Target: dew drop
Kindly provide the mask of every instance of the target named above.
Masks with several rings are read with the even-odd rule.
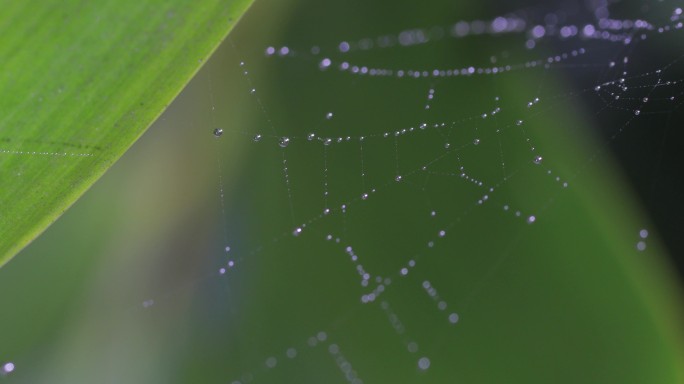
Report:
[[[429,358],[425,357],[421,357],[418,361],[418,365],[419,369],[424,370],[430,369],[429,368],[431,363]]]
[[[221,128],[217,128],[213,130],[213,135],[217,138],[221,137],[223,133],[223,130]]]
[[[333,114],[332,112],[328,112],[326,115],[326,119],[329,120],[331,120],[333,118]]]
[[[480,139],[477,139],[477,138],[473,140],[473,144],[475,145],[479,145],[480,141]]]
[[[649,100],[649,98],[648,97],[644,97],[642,100],[643,103],[647,103]]]
[[[265,363],[268,368],[274,368],[277,364],[277,359],[274,357],[269,357],[266,361]]]
[[[634,111],[634,115],[638,116],[639,114],[640,116],[641,111],[637,109],[637,110]]]
[[[449,322],[453,324],[456,324],[458,322],[459,318],[458,314],[454,313],[451,313],[448,317]]]
[[[516,123],[517,126],[521,126],[523,123],[523,121],[521,120],[517,120]]]
[[[321,331],[317,333],[316,337],[319,341],[323,342],[327,340],[327,333],[323,331]]]
[[[536,156],[533,161],[534,163],[538,165],[542,163],[543,159],[542,156]]]
[[[261,134],[257,134],[253,137],[253,141],[255,142],[259,142],[262,138],[262,135]]]
[[[444,146],[445,149],[449,149],[450,147],[450,143],[445,143]]]
[[[310,133],[309,135],[308,133],[307,140],[309,141],[313,141],[315,138],[316,137],[314,133]]]
[[[646,243],[643,241],[639,241],[636,246],[637,250],[640,251],[644,251],[646,248]]]
[[[291,140],[287,137],[282,137],[279,142],[279,146],[283,148],[287,147],[289,145],[290,141]]]
[[[368,199],[369,195],[367,193],[363,193],[361,196],[362,199],[364,200]]]
[[[301,227],[297,227],[293,232],[293,236],[298,236],[302,233],[302,229]]]
[[[12,373],[15,369],[15,364],[12,362],[6,362],[2,367],[2,372],[3,374],[7,374]]]
[[[401,175],[397,175],[395,178],[396,183],[397,182],[400,182],[402,180],[402,176]]]
[[[320,69],[326,69],[330,67],[332,63],[332,61],[328,58],[324,58],[324,59],[320,61],[319,66]]]

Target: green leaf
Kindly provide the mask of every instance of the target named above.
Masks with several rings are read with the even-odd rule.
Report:
[[[36,5],[30,2],[4,2],[0,16],[0,173],[0,267],[60,216],[78,198],[122,155],[161,113],[215,49],[253,0],[184,0],[168,1],[112,0],[93,2],[48,0]]]

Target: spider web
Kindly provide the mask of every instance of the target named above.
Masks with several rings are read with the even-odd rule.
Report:
[[[198,378],[235,384],[281,382],[441,382],[596,381],[639,382],[638,372],[672,372],[668,359],[643,362],[643,350],[657,350],[660,335],[639,327],[652,320],[640,303],[626,304],[634,289],[622,263],[649,267],[648,255],[662,253],[651,224],[642,216],[621,213],[620,208],[633,205],[631,193],[616,194],[622,182],[612,166],[614,151],[640,163],[634,149],[658,148],[660,159],[668,152],[665,144],[677,131],[684,91],[684,53],[680,2],[612,2],[596,1],[532,5],[507,3],[474,10],[475,6],[404,4],[304,4],[294,10],[287,25],[264,26],[272,4],[258,2],[195,81],[205,87],[201,118],[191,127],[215,160],[207,169],[214,181],[211,250],[199,252],[203,272],[192,271],[177,281],[168,276],[126,312],[135,322],[164,323],[168,307],[191,296],[192,325],[164,333],[181,336],[184,353],[169,358],[180,363],[169,373],[168,382],[188,382]],[[639,348],[621,348],[616,341],[632,334]],[[633,171],[647,176],[660,160]],[[658,185],[647,178],[647,200]],[[665,234],[678,226],[656,228]]]
[[[248,286],[260,291],[250,317],[250,343],[235,349],[255,362],[232,375],[233,383],[312,380],[321,355],[329,355],[347,382],[426,381],[469,376],[464,366],[476,360],[463,345],[472,346],[462,321],[483,322],[480,302],[518,267],[532,243],[546,248],[543,252],[566,256],[560,246],[545,242],[538,227],[552,227],[573,219],[567,196],[578,183],[583,189],[589,173],[610,156],[605,145],[593,146],[591,136],[599,132],[610,145],[631,129],[643,129],[651,117],[679,110],[682,98],[682,50],[672,48],[655,62],[643,59],[642,49],[653,44],[674,44],[682,29],[681,8],[668,4],[643,4],[635,14],[630,5],[596,2],[589,6],[567,3],[555,9],[527,8],[504,14],[376,35],[354,35],[345,40],[313,41],[314,34],[293,42],[268,42],[261,52],[246,53],[237,37],[230,42],[257,118],[246,128],[224,127],[218,142],[220,163],[223,140],[251,140],[254,153],[248,173],[240,180],[253,193],[238,204],[255,205],[256,221],[257,240],[251,244],[238,232],[252,214],[236,217],[227,210],[226,259],[217,269],[228,282],[245,269],[260,275],[261,283]],[[634,228],[633,254],[648,250],[648,228]],[[515,308],[502,307],[487,312],[501,322]],[[565,231],[570,238],[586,236],[570,226]],[[266,87],[264,78],[278,82],[275,91]],[[377,367],[385,364],[403,367],[389,372]],[[284,338],[290,341],[273,349],[272,341]],[[569,341],[553,336],[557,345]]]

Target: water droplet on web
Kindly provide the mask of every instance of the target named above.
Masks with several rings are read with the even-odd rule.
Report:
[[[523,123],[523,121],[521,120],[517,120],[516,123],[517,126],[521,126]]]
[[[2,367],[2,373],[4,374],[8,374],[12,373],[15,369],[15,364],[12,362],[6,362]]]
[[[295,358],[297,356],[297,352],[295,348],[288,348],[286,352],[286,356],[291,359]]]
[[[274,357],[269,357],[266,361],[266,363],[265,363],[268,368],[274,368],[277,364],[277,359]]]
[[[317,333],[316,337],[319,341],[323,342],[327,340],[327,333],[323,331],[321,331]]]
[[[257,134],[253,137],[253,141],[255,142],[259,142],[262,138],[262,135],[261,134]]]
[[[297,227],[293,232],[293,236],[298,236],[302,233],[302,229],[301,227]]]
[[[328,112],[326,115],[326,119],[329,120],[331,120],[333,118],[333,114],[332,112]]]
[[[221,137],[223,133],[223,130],[221,128],[217,128],[213,130],[213,135],[217,138]]]
[[[458,314],[454,313],[451,313],[448,317],[449,322],[453,324],[456,324],[458,322],[459,318]]]
[[[536,156],[533,161],[534,163],[538,165],[542,163],[543,159],[542,156]]]
[[[444,146],[445,149],[449,149],[450,147],[450,143],[445,143]]]
[[[647,103],[649,100],[649,98],[648,97],[644,97],[642,100],[643,103]]]
[[[425,357],[421,357],[418,361],[418,365],[419,369],[424,370],[430,369],[429,368],[431,363],[429,358]]]
[[[310,133],[309,135],[308,133],[307,140],[309,141],[313,141],[315,138],[316,137],[314,133]]]
[[[289,145],[290,141],[291,140],[287,137],[282,137],[279,142],[279,146],[283,148],[287,147]]]
[[[367,193],[363,193],[361,196],[362,200],[364,200],[368,199],[369,195]]]
[[[477,139],[477,138],[473,140],[473,144],[475,145],[479,145],[480,141],[480,139]]]
[[[644,251],[646,248],[646,243],[643,241],[639,241],[636,246],[637,250],[640,251]]]
[[[332,143],[332,139],[328,138],[326,138],[323,143],[326,146],[330,145]]]
[[[402,176],[401,175],[397,175],[395,178],[396,183],[397,182],[400,182],[402,180]]]
[[[634,111],[634,113],[636,116],[640,115],[641,111],[637,109],[637,110]]]
[[[256,89],[254,88],[253,87],[250,91],[250,94],[255,94],[256,93]]]
[[[639,235],[642,239],[646,239],[648,237],[649,233],[647,229],[642,229],[641,231],[640,229]]]
[[[328,68],[331,66],[332,62],[329,58],[325,58],[319,62],[319,68],[323,70]]]

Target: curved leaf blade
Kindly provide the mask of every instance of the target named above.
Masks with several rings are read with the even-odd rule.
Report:
[[[29,2],[13,2],[4,5],[0,20],[0,174],[0,267],[52,223],[120,157],[161,113],[223,39],[253,0],[180,0],[168,2],[157,1],[113,0],[90,2],[49,0],[37,7]]]

